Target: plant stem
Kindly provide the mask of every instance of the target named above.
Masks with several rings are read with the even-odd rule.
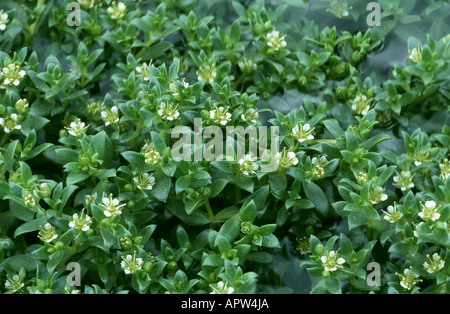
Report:
[[[0,144],[0,146],[4,146],[10,137],[10,133],[5,133],[2,138]]]
[[[208,217],[210,221],[209,228],[212,229],[216,223],[215,220],[215,216],[209,203],[209,200],[207,200],[205,204],[205,207],[208,213]]]
[[[235,191],[234,195],[235,197],[235,201],[237,202],[241,200],[241,195],[240,188],[237,184],[236,182],[235,187]]]
[[[143,48],[142,46],[142,49],[137,53],[136,58],[137,59],[141,57],[145,52],[153,43],[154,42],[150,40],[150,42],[149,40]]]
[[[209,199],[205,204],[205,208],[207,209],[208,215],[210,219],[210,220],[214,220],[215,217],[211,207],[209,203]]]
[[[37,24],[39,20],[39,16],[32,25],[31,24],[28,30],[29,32],[27,33],[25,41],[28,43],[32,40],[31,39],[35,32]],[[41,6],[45,5],[46,0],[38,0],[35,10],[38,11],[38,10]]]

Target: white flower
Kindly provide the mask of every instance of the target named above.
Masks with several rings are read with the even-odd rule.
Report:
[[[409,55],[408,59],[414,62],[414,63],[418,63],[422,61],[422,53],[423,49],[422,48],[418,46],[419,47],[414,48],[411,50],[409,50]]]
[[[335,271],[339,268],[343,268],[342,263],[343,265],[346,261],[342,258],[338,257],[338,253],[332,250],[332,251],[324,253],[326,254],[322,256],[321,257],[322,267],[324,267],[325,271],[327,271],[331,272]]]
[[[301,143],[302,143],[308,140],[313,140],[314,136],[312,135],[314,128],[310,128],[310,124],[306,124],[298,123],[292,129],[292,135]]]
[[[399,220],[403,217],[403,215],[397,208],[396,204],[393,205],[395,206],[389,205],[387,208],[387,212],[383,211],[381,212],[385,213],[384,219],[392,223],[394,223]]]
[[[353,111],[359,115],[361,115],[365,116],[368,112],[370,108],[371,99],[368,99],[366,95],[361,94],[354,97],[356,98],[351,101],[352,106],[351,107]]]
[[[348,16],[349,14],[348,10],[351,9],[352,9],[352,7],[348,5],[346,1],[338,0],[332,0],[329,5],[329,8],[325,11],[330,12],[336,16],[336,17],[340,18]]]
[[[240,171],[244,173],[245,175],[254,174],[255,174],[259,167],[255,162],[257,160],[256,156],[255,158],[251,157],[251,155],[247,154],[243,156],[243,158],[238,161],[240,166]]]
[[[114,106],[109,109],[108,107],[105,107],[103,111],[101,111],[101,117],[103,121],[104,121],[106,126],[116,124],[118,121],[119,123],[119,111],[117,106]]]
[[[132,274],[136,271],[134,270],[140,269],[143,264],[143,259],[141,258],[136,258],[135,253],[136,255],[135,251],[133,255],[128,255],[125,257],[122,256],[121,268],[124,270],[125,274]]]
[[[450,176],[450,164],[448,159],[444,159],[443,163],[439,164],[439,165],[441,172],[440,176],[445,183]]]
[[[150,75],[149,66],[151,66],[151,62],[150,65],[146,65],[148,64],[144,62],[141,66],[137,66],[136,68],[136,72],[139,74],[137,75],[142,77],[144,81],[149,81],[150,79]]]
[[[423,280],[417,279],[420,276],[411,271],[411,269],[405,269],[404,271],[404,275],[398,274],[397,274],[401,280],[400,283],[401,286],[407,290],[411,290],[416,284],[422,281]]]
[[[154,165],[158,162],[160,158],[160,154],[159,153],[156,149],[154,145],[155,144],[150,143],[150,144],[146,142],[142,148],[141,151],[145,158],[145,162],[150,165]]]
[[[208,83],[213,83],[216,76],[215,65],[215,63],[210,64],[212,65],[207,64],[200,66],[198,70],[196,72],[198,80],[199,81],[204,81]]]
[[[397,172],[397,176],[395,176],[393,177],[393,181],[396,183],[392,184],[396,187],[401,189],[401,191],[405,191],[410,189],[414,187],[414,183],[412,181],[414,177],[415,176],[411,176],[411,173],[408,171],[402,171],[399,175]]]
[[[259,116],[259,114],[255,108],[250,108],[245,111],[245,112],[241,114],[241,119],[245,122],[251,123],[253,124],[257,123]]]
[[[16,113],[12,113],[11,115],[4,118],[0,118],[0,125],[2,126],[5,133],[9,133],[13,131],[14,130],[19,130],[23,127],[18,123],[18,116]]]
[[[85,214],[83,209],[80,216],[76,213],[73,216],[73,220],[69,223],[69,227],[76,229],[76,230],[87,231],[90,229],[90,225],[92,222],[90,216],[86,215]]]
[[[430,160],[428,160],[429,154],[429,152],[424,150],[421,150],[415,153],[413,158],[415,166],[417,167],[421,165],[421,164]]]
[[[211,285],[210,286],[213,291],[209,294],[231,294],[236,290],[232,287],[228,287],[223,281],[219,281],[216,285],[217,286]]]
[[[276,156],[278,163],[279,166],[286,169],[291,167],[297,165],[299,161],[294,152],[290,151],[286,151],[285,147],[282,152],[278,152],[276,155]]]
[[[281,48],[287,47],[286,46],[286,41],[284,40],[285,36],[286,35],[284,35],[280,37],[280,33],[278,31],[274,30],[273,30],[268,33],[267,33],[265,37],[267,46],[272,48],[276,51],[277,51]]]
[[[13,293],[18,291],[22,288],[24,287],[24,283],[22,281],[22,277],[21,279],[19,275],[13,275],[12,278],[8,276],[8,273],[6,276],[7,279],[5,283],[5,288]]]
[[[140,190],[152,190],[153,186],[155,183],[155,179],[152,174],[151,176],[150,174],[141,172],[140,174],[133,178],[133,181]]]
[[[440,218],[440,214],[438,212],[441,206],[436,206],[435,202],[433,200],[425,202],[425,205],[421,203],[422,210],[418,214],[424,221],[428,219],[432,219],[430,220],[435,221]]]
[[[215,104],[215,109],[211,110],[210,113],[210,118],[213,119],[214,123],[216,123],[225,126],[230,120],[231,122],[231,116],[232,116],[228,111],[228,107],[222,107],[224,106],[218,107]]]
[[[14,64],[9,64],[3,68],[1,73],[1,77],[4,78],[3,85],[6,86],[15,85],[13,86],[18,86],[25,76],[26,72],[19,67],[21,66]]]
[[[110,7],[108,7],[107,11],[111,18],[112,19],[117,20],[121,18],[125,15],[126,11],[126,6],[123,2],[119,2],[117,5],[115,1],[113,1]]]
[[[44,226],[40,226],[38,236],[42,241],[49,243],[58,238],[58,233],[57,235],[55,229],[50,223],[46,223]]]
[[[89,126],[86,126],[84,122],[79,121],[77,122],[71,122],[69,127],[66,127],[67,130],[70,135],[77,137],[81,137],[85,133]]]
[[[81,8],[88,9],[92,9],[95,4],[96,0],[78,0],[78,3],[83,7]]]
[[[3,10],[1,10],[0,13],[0,31],[4,31],[6,29],[6,25],[9,21],[8,19],[8,15],[6,12],[5,14]]]
[[[161,102],[159,109],[157,112],[159,116],[163,119],[167,119],[166,120],[172,121],[176,119],[180,116],[180,114],[178,110],[179,104],[175,105],[172,103]]]
[[[434,253],[431,258],[429,254],[425,257],[427,257],[427,261],[423,263],[424,268],[426,269],[428,273],[432,273],[437,272],[443,268],[444,268],[445,264],[445,261],[440,257],[438,253]]]
[[[35,197],[43,199],[48,198],[50,197],[52,190],[48,183],[44,182],[35,186],[32,192]]]
[[[238,64],[239,68],[244,72],[248,73],[253,71],[257,69],[257,65],[250,60],[247,60],[245,56],[244,55],[243,61],[239,61]]]
[[[103,210],[105,216],[108,217],[114,216],[122,213],[121,208],[125,206],[127,204],[120,204],[119,200],[116,198],[113,199],[112,193],[108,198],[106,197],[102,197],[102,203],[104,204],[99,204],[99,205]]]
[[[18,113],[25,114],[28,110],[29,105],[27,100],[25,97],[24,99],[20,99],[16,102],[15,107]]]
[[[171,92],[172,96],[176,97],[180,96],[180,91],[177,86],[179,85],[180,86],[183,88],[187,88],[189,87],[189,83],[185,82],[185,81],[184,77],[183,80],[180,82],[173,82],[169,84],[169,91]]]
[[[385,191],[386,190],[379,186],[372,186],[372,187],[369,193],[369,201],[373,204],[377,204],[381,202],[381,201],[385,201],[388,199],[388,195],[384,193]]]

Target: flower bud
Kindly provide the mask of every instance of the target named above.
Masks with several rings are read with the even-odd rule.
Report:
[[[209,119],[210,115],[209,111],[205,110],[201,110],[201,118],[205,119]]]
[[[143,267],[144,271],[149,272],[151,271],[153,267],[153,263],[151,262],[147,262],[145,263],[144,263]]]
[[[55,246],[54,246],[56,250],[59,250],[63,248],[64,247],[64,243],[60,242],[62,241],[57,241],[59,242],[56,242]]]
[[[121,246],[123,250],[127,250],[132,248],[133,243],[130,238],[126,237],[121,237],[119,240],[120,246]]]
[[[345,86],[339,86],[336,90],[336,96],[339,100],[343,100],[347,98],[348,88]]]
[[[143,237],[142,236],[138,236],[134,238],[133,241],[134,243],[138,245],[142,244],[143,240]]]
[[[308,226],[305,231],[307,235],[310,235],[314,233],[314,227],[312,226]]]
[[[245,221],[241,223],[241,232],[245,234],[250,234],[253,229],[253,224],[247,221]]]
[[[357,64],[357,63],[361,62],[362,58],[362,54],[358,51],[354,51],[351,56],[350,59],[353,64]]]
[[[304,86],[306,85],[308,81],[306,77],[305,76],[301,76],[298,80],[298,84],[303,87]]]
[[[329,271],[325,271],[325,269],[322,273],[322,275],[325,279],[326,278],[330,277],[330,272]]]
[[[316,245],[314,249],[317,254],[319,255],[323,255],[325,251],[325,249],[323,245],[321,244],[317,244],[319,245]]]
[[[16,109],[19,114],[24,114],[28,112],[29,104],[28,106],[28,101],[25,99],[20,99],[16,102],[15,107]]]
[[[176,261],[170,261],[167,265],[168,270],[170,271],[174,271],[178,269],[178,266]]]

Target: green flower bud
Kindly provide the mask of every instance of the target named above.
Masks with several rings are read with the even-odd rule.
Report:
[[[22,151],[22,144],[19,142],[18,141],[15,151],[16,154],[20,154]]]
[[[144,263],[143,267],[144,271],[148,272],[146,273],[150,272],[153,267],[153,263],[151,262],[148,262]]]
[[[28,102],[26,99],[20,99],[16,102],[15,107],[16,109],[19,114],[24,114],[29,111],[28,110],[29,107]]]
[[[163,152],[163,156],[168,158],[171,157],[171,149],[170,147],[166,147]]]
[[[211,188],[209,187],[205,187],[202,194],[203,194],[203,196],[207,198],[211,193]]]
[[[314,233],[314,227],[312,226],[308,226],[305,231],[307,235],[315,234]]]
[[[347,98],[348,88],[345,86],[339,86],[336,90],[336,96],[339,100],[343,100]]]
[[[201,110],[201,117],[204,119],[208,119],[210,118],[210,114],[209,111],[205,110]]]
[[[57,241],[59,242],[56,242],[55,246],[54,246],[56,250],[59,250],[63,248],[64,247],[64,243],[60,242],[62,241]]]
[[[318,244],[314,249],[317,254],[319,255],[323,255],[325,251],[325,249],[323,245],[322,244]]]
[[[139,236],[135,237],[133,241],[134,241],[134,243],[138,245],[142,244],[143,240],[143,237],[142,236]]]
[[[357,64],[357,63],[361,62],[362,58],[362,56],[361,52],[357,51],[354,51],[351,56],[350,59],[350,60],[353,64]]]
[[[263,31],[263,25],[259,23],[257,23],[253,26],[255,27],[253,28],[256,34],[261,34]]]
[[[174,271],[178,269],[178,267],[177,262],[173,261],[170,261],[167,265],[167,269],[170,271]]]
[[[241,223],[241,232],[245,234],[250,234],[253,229],[253,224],[249,222],[245,221]]]
[[[132,242],[130,238],[126,237],[121,237],[119,240],[120,246],[121,244],[122,249],[127,250],[131,248],[132,248],[133,243]]]
[[[132,184],[126,184],[124,187],[125,192],[131,192],[133,191],[133,187]]]
[[[306,77],[307,76],[301,76],[298,80],[298,84],[303,87],[304,86],[306,85],[308,81]]]

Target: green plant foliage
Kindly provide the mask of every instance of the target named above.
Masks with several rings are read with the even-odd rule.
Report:
[[[450,289],[450,178],[450,112],[450,5],[448,1],[380,0],[381,26],[368,27],[366,2],[347,0],[224,1],[162,0],[142,1],[80,0],[80,26],[69,26],[66,0],[3,0],[0,5],[0,293],[129,293],[174,294],[203,293],[448,293]],[[204,134],[196,147],[205,152],[212,137],[203,132],[213,126],[225,132],[227,127],[278,127],[277,168],[273,171],[262,171],[267,161],[248,155],[213,161],[195,157],[183,146],[187,159],[175,158],[172,150],[180,138],[173,135],[177,127],[187,127],[188,135]],[[74,284],[70,266],[79,266],[79,283]],[[378,264],[378,274],[369,267]]]

